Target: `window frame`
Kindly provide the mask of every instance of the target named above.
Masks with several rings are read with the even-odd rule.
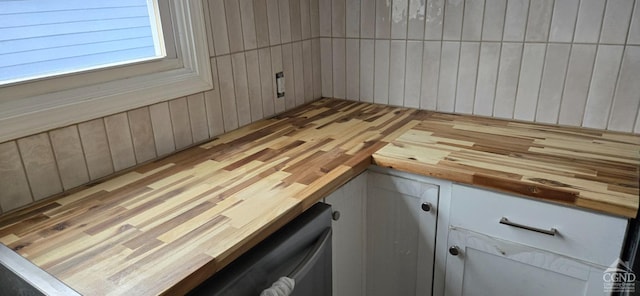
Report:
[[[208,90],[213,88],[203,6],[202,0],[157,0],[161,13],[164,36],[173,39],[173,44],[165,39],[167,58],[64,75],[0,87],[0,143],[25,136],[101,117]]]

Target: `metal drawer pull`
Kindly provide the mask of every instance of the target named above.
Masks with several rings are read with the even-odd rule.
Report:
[[[498,223],[503,224],[519,228],[536,232],[548,235],[554,236],[558,233],[557,229],[553,228],[550,228],[549,230],[533,227],[526,225],[521,224],[510,221],[505,217],[502,217]]]

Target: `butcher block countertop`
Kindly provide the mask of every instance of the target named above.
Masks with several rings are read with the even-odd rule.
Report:
[[[182,294],[196,286],[337,188],[362,172],[372,163],[411,172],[494,189],[627,217],[635,217],[638,207],[638,175],[640,136],[572,128],[561,128],[465,116],[449,115],[417,110],[329,99],[323,99],[273,118],[261,121],[223,135],[210,142],[145,165],[110,179],[0,217],[0,241],[82,294],[89,295],[129,295]]]
[[[374,153],[373,162],[377,165],[487,188],[631,218],[637,216],[639,199],[640,136],[635,135],[576,128],[560,127],[449,114],[433,113],[424,120],[393,140],[390,144]]]

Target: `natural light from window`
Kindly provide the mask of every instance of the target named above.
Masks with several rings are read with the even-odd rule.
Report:
[[[0,85],[26,81],[41,78],[162,58],[166,56],[156,0],[0,0]]]

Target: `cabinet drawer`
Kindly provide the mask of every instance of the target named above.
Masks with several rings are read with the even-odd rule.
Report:
[[[464,228],[495,237],[510,241],[515,242],[605,266],[609,265],[619,257],[627,225],[627,219],[595,213],[520,197],[495,192],[462,185],[455,184],[452,189],[451,212],[450,225]],[[553,235],[536,231],[551,231],[555,230]],[[504,217],[508,220],[501,222]]]

